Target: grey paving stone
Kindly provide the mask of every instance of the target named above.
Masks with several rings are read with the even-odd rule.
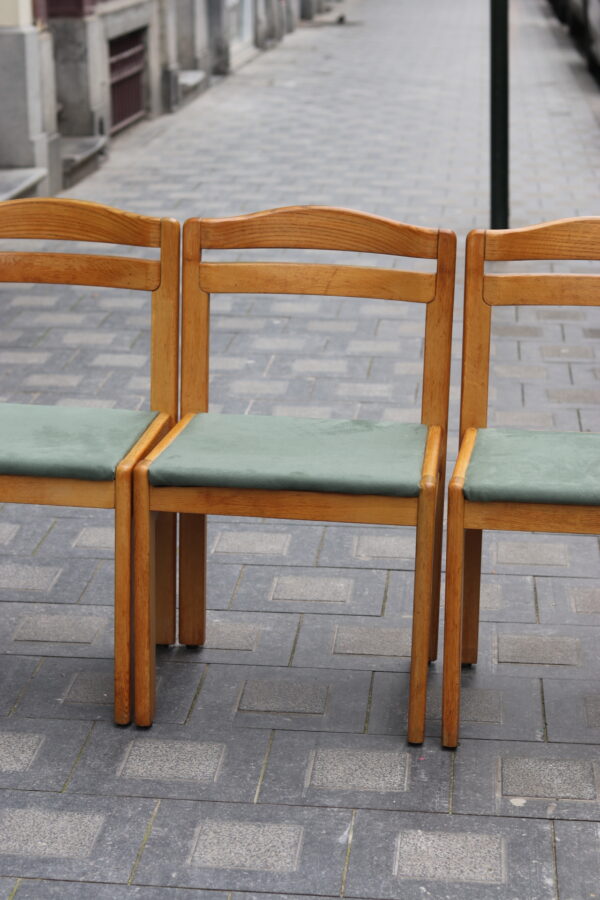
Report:
[[[68,786],[70,792],[86,794],[106,794],[110,796],[147,796],[243,802],[253,802],[269,746],[269,732],[254,729],[241,731],[217,723],[212,727],[195,728],[156,724],[149,732],[116,729],[108,724],[96,726],[83,756]]]
[[[61,517],[57,514],[55,525],[40,546],[36,554],[44,563],[49,557],[54,562],[67,556],[71,558],[91,558],[95,559],[114,558],[114,537],[109,536],[113,528],[114,514],[110,510],[86,510],[86,515],[78,517],[69,510],[70,515]],[[95,400],[100,398],[90,398]]]
[[[313,568],[277,568],[254,566],[244,566],[233,602],[233,608],[260,611],[323,613],[339,614],[342,610],[345,616],[365,614],[379,615],[383,609],[386,587],[386,573],[378,570],[361,571],[357,570]]]
[[[536,577],[537,598],[540,615],[540,621],[545,624],[591,625],[596,626],[600,625],[600,592],[592,579],[576,579],[546,578]]]
[[[310,601],[347,604],[351,597],[354,584],[352,579],[344,578],[293,576],[278,576],[273,582],[272,601]]]
[[[501,788],[504,796],[529,797],[538,798],[542,797],[579,800],[596,800],[596,790],[592,763],[573,760],[542,760],[527,758],[508,758],[502,760],[502,773]]]
[[[559,677],[564,680],[593,678],[598,670],[600,661],[597,655],[597,627],[582,628],[570,625],[521,625],[519,634],[515,634],[515,628],[508,623],[499,623],[492,625],[485,623],[480,629],[480,661],[477,665],[492,670],[497,669],[504,674],[521,676],[525,673],[533,677]]]
[[[508,880],[505,868],[506,842],[501,836],[468,832],[455,833],[429,832],[418,829],[409,829],[398,832],[394,873],[400,879],[418,879],[449,882],[462,882],[478,884],[503,884]]]
[[[547,723],[548,741],[577,744],[584,743],[597,744],[600,740],[600,688],[597,681],[588,681],[553,679],[547,678],[543,680],[545,713]]]
[[[237,726],[255,728],[283,728],[312,731],[351,731],[362,730],[364,724],[369,690],[369,675],[365,672],[359,672],[272,667],[267,671],[258,667],[211,664],[189,721],[195,727],[204,722],[226,725],[231,722]]]
[[[179,662],[239,663],[253,665],[288,665],[292,655],[298,630],[298,616],[294,615],[221,611],[217,613],[208,612],[207,621],[207,638],[203,647],[191,648],[174,646],[171,650],[171,658]]]
[[[511,634],[499,634],[498,639],[498,662],[505,663],[565,665],[576,666],[580,664],[580,642],[574,637],[563,637],[534,634],[525,635]]]
[[[322,616],[303,615],[293,659],[293,667],[314,666],[335,669],[399,670],[408,671],[410,665],[411,631],[410,620],[398,618],[391,613],[383,619],[376,622],[366,617],[354,617],[350,623],[342,616],[328,616],[324,621]]]
[[[198,827],[190,862],[195,867],[225,869],[241,869],[253,871],[264,871],[272,873],[297,872],[304,833],[303,827],[296,825],[205,820]]]
[[[225,745],[216,743],[196,743],[188,741],[158,740],[153,739],[145,741],[138,740],[130,743],[119,776],[127,778],[169,778],[204,782],[214,780],[223,758]]]
[[[597,762],[593,746],[550,743],[540,743],[463,741],[456,762],[453,807],[458,814],[474,814],[568,819],[597,820],[599,805],[597,786]]]
[[[402,528],[391,529],[387,528],[362,526],[355,527],[341,526],[328,526],[319,555],[319,565],[332,566],[352,566],[368,568],[403,569],[412,569],[414,565],[415,542],[414,529]]]
[[[341,655],[353,655],[410,656],[410,628],[399,628],[370,626],[339,626],[336,631],[333,653]]]
[[[2,691],[0,695],[0,716],[7,716],[19,699],[25,687],[40,663],[35,657],[25,657],[0,655],[0,679],[2,686]]]
[[[409,755],[397,751],[375,750],[363,750],[325,749],[319,748],[314,755],[310,784],[316,788],[326,790],[366,790],[380,792],[391,792],[406,791],[408,786]]]
[[[84,858],[90,856],[101,829],[105,823],[105,816],[65,812],[59,813],[36,810],[16,809],[9,809],[0,810],[0,853],[6,855],[69,858]]]
[[[291,565],[312,565],[315,561],[323,531],[322,526],[306,525],[286,525],[268,522],[264,524],[230,524],[215,524],[209,533],[209,546],[213,560],[222,563],[278,564]]]
[[[4,546],[10,544],[18,532],[20,527],[19,525],[3,522],[0,525],[0,543]]]
[[[548,822],[509,821],[495,817],[447,816],[397,812],[379,812],[359,810],[356,816],[351,857],[346,889],[349,896],[367,895],[394,900],[412,900],[423,895],[424,890],[431,898],[506,898],[536,896],[554,899],[555,891],[552,858],[552,837]]]
[[[16,714],[20,717],[63,720],[67,719],[90,721],[99,720],[113,722],[113,662],[111,653],[108,659],[63,658],[59,659],[45,659],[19,698]],[[158,652],[157,679],[157,706],[155,722],[181,723],[185,721],[189,713],[205,666],[188,662],[184,665],[169,661],[170,653]]]
[[[532,430],[552,430],[556,425],[553,414],[548,412],[538,412],[534,410],[526,409],[528,410],[494,410],[491,417],[491,424],[500,427],[523,428],[528,428]]]
[[[15,895],[15,891],[18,882],[15,879],[0,877],[0,897],[3,900],[11,900]]]
[[[246,681],[239,704],[239,709],[252,712],[299,713],[315,715],[322,715],[325,711],[328,694],[327,686],[314,684],[304,684],[300,682],[288,682],[284,683],[266,680]]]
[[[332,735],[284,732],[276,731],[259,797],[261,803],[278,803],[311,806],[394,809],[424,809],[437,812],[447,811],[449,803],[449,776],[451,757],[436,745],[420,748],[399,746],[396,738],[367,735]]]
[[[194,803],[182,801],[163,801],[135,879],[137,883],[174,885],[202,888],[304,893],[339,892],[347,847],[351,815],[349,811],[235,804]]]
[[[50,591],[61,573],[61,568],[49,566],[25,565],[14,563],[2,563],[0,567],[0,588],[13,591],[33,591],[43,593]],[[10,526],[15,529],[19,526]]]
[[[126,801],[96,797],[92,799],[25,791],[6,791],[0,816],[0,872],[27,878],[39,878],[50,877],[58,879],[96,881],[126,881],[153,810],[154,801],[130,798]]]
[[[542,696],[538,679],[527,677],[504,677],[484,672],[477,666],[463,670],[461,693],[461,737],[467,738],[539,741],[545,738]],[[403,735],[407,732],[408,676],[403,674],[375,672],[368,727],[369,734]],[[439,740],[441,716],[441,661],[429,672],[426,733],[434,741]]]
[[[32,762],[43,741],[43,736],[38,734],[21,734],[14,732],[2,732],[0,736],[0,773],[21,772],[28,769]]]
[[[94,616],[77,617],[53,615],[35,615],[22,618],[18,627],[13,636],[13,641],[26,642],[43,642],[78,643],[91,644],[106,627],[108,623],[107,618]]]
[[[84,547],[110,549],[114,548],[114,528],[108,527],[103,527],[89,526],[82,529],[74,541],[74,546]]]
[[[526,541],[512,542],[497,541],[496,556],[498,563],[505,564],[543,566],[569,566],[568,547],[562,543],[539,543]]]
[[[223,553],[283,555],[287,554],[291,538],[289,534],[281,533],[249,532],[221,531],[218,535],[213,547],[213,552]]]
[[[41,881],[29,881],[22,880],[19,885],[18,892],[15,896],[22,900],[63,900],[83,900],[129,900],[170,900],[227,900],[227,893],[169,888],[138,887],[122,884],[95,884],[87,882]],[[5,895],[0,894],[3,900]]]
[[[255,650],[261,633],[260,628],[256,625],[213,620],[208,626],[207,637],[204,647],[208,649],[217,649],[251,651]]]
[[[597,823],[579,822],[555,822],[558,883],[560,894],[574,900],[589,900],[597,891],[597,873],[600,850],[600,837]]]

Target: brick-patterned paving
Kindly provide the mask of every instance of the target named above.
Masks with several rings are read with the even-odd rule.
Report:
[[[410,529],[217,519],[210,522],[209,631],[205,649],[173,648],[159,652],[157,717],[151,731],[112,725],[112,519],[108,512],[3,506],[0,527],[0,898],[80,900],[258,900],[262,897],[471,900],[582,900],[596,895],[600,881],[600,599],[597,539],[587,536],[494,534],[485,539],[480,662],[464,674],[462,743],[456,754],[439,748],[441,664],[432,665],[426,742],[420,749],[406,745],[406,722],[414,536]],[[67,194],[145,213],[177,216],[240,214],[281,205],[317,203],[352,207],[422,225],[451,227],[460,235],[449,457],[456,455],[463,245],[469,228],[488,225],[488,4],[482,0],[341,0],[347,24],[307,24],[176,113],[137,125],[114,141],[104,166]],[[243,296],[214,299],[212,397],[215,411],[413,421],[419,397],[420,311],[353,299]],[[147,405],[149,312],[144,298],[90,289],[6,285],[0,288],[0,396],[13,402],[141,408]],[[512,164],[511,225],[518,226],[567,216],[600,214],[600,90],[546,0],[511,0]],[[594,310],[497,310],[492,355],[492,424],[570,430],[599,430],[599,320]]]

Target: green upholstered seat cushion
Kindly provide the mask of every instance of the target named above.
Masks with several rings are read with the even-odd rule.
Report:
[[[70,478],[99,481],[114,479],[116,466],[144,432],[157,413],[116,409],[30,405],[26,404],[0,404],[0,475],[13,475]]]
[[[464,495],[468,500],[478,502],[500,501],[584,505],[600,505],[600,434],[547,432],[506,429],[482,429],[477,432],[475,446],[465,480]]]
[[[181,434],[151,465],[149,475],[150,483],[157,486],[212,486],[260,489],[374,494],[408,497],[418,496],[427,426],[335,419],[327,420],[268,416],[200,414],[195,416]]]

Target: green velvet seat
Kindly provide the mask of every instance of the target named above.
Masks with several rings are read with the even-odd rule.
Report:
[[[546,432],[505,429],[479,429],[465,480],[464,497],[471,502],[514,502],[574,505],[600,505],[600,434],[571,432]]]
[[[79,408],[22,404],[0,404],[0,475],[66,478],[99,481],[113,480],[117,466],[155,417],[157,413],[115,409]]]
[[[153,486],[205,486],[281,490],[331,492],[408,497],[418,497],[427,430],[427,426],[414,424],[376,423],[367,421],[260,416],[197,414],[175,440],[149,467],[149,480]]]

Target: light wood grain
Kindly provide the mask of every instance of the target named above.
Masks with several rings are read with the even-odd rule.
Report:
[[[600,260],[600,216],[587,218],[572,218],[515,229],[501,230],[490,230],[485,233],[485,259],[490,261],[527,260]]]
[[[488,414],[491,319],[492,306],[585,306],[600,305],[600,275],[546,273],[535,271],[535,260],[600,260],[600,218],[562,220],[525,228],[499,231],[472,231],[467,238],[460,427],[461,442],[456,466],[450,482],[446,569],[446,604],[442,728],[442,744],[453,748],[458,744],[460,709],[460,662],[473,664],[477,661],[481,578],[482,534],[483,530],[597,534],[600,530],[600,507],[512,502],[468,502],[464,496],[464,484],[479,429],[486,427]],[[533,272],[486,274],[486,261],[531,260]]]
[[[419,272],[354,266],[288,263],[204,263],[200,266],[199,287],[208,293],[251,293],[306,294],[399,300],[428,303],[434,299],[436,278],[434,274]]]
[[[204,514],[276,518],[370,524],[416,525],[418,498],[398,498],[375,495],[320,493],[305,491],[254,490],[246,489],[206,487],[151,487],[151,509],[187,513],[200,512]]]
[[[136,515],[145,517],[138,551],[140,563],[148,569],[149,519],[158,512],[180,513],[180,641],[191,644],[203,642],[205,633],[205,516],[209,514],[373,524],[416,525],[417,567],[415,586],[415,635],[413,644],[411,702],[409,729],[410,740],[422,742],[424,733],[427,667],[437,628],[443,499],[440,481],[444,474],[456,239],[451,232],[423,229],[360,213],[327,208],[296,207],[221,220],[191,219],[184,224],[182,329],[181,420],[171,434],[152,451],[136,473],[136,478],[145,479],[144,493],[138,492]],[[301,491],[254,490],[219,487],[161,487],[147,485],[147,468],[186,427],[192,414],[208,410],[210,294],[218,291],[230,293],[281,293],[353,296],[426,303],[422,422],[430,426],[422,466],[419,496],[404,497]],[[207,249],[271,248],[307,248],[403,255],[437,260],[436,275],[380,267],[286,263],[203,262],[202,253]],[[140,612],[140,668],[154,665],[151,647],[151,581],[147,574],[135,584]],[[153,706],[153,673],[136,670],[136,722],[147,725]]]
[[[148,291],[153,291],[159,286],[161,273],[160,262],[153,260],[142,260],[125,257],[114,257],[83,254],[24,252],[0,252],[0,281],[7,282],[61,284],[74,284]]]
[[[533,275],[523,274],[506,274],[488,275],[484,277],[483,294],[485,302],[491,306],[538,305],[547,306],[591,306],[598,305],[598,297],[600,290],[600,275],[571,274],[567,275],[554,273]]]
[[[132,716],[132,480],[134,467],[168,431],[178,414],[179,248],[180,225],[173,220],[147,217],[88,202],[53,198],[33,198],[0,203],[0,238],[72,241],[159,248],[161,257],[156,260],[154,251],[148,258],[114,255],[113,250],[96,254],[10,251],[0,253],[0,281],[29,283],[89,285],[152,292],[151,383],[151,406],[158,414],[148,428],[116,467],[114,480],[99,482],[78,479],[42,478],[35,476],[0,476],[0,502],[32,503],[46,505],[115,509],[115,667],[115,722],[127,724]],[[157,547],[162,600],[168,615],[173,619],[175,607],[175,572],[174,517],[169,514],[162,518],[163,526]]]
[[[327,207],[300,206],[283,208],[223,219],[201,219],[203,247],[209,249],[278,248],[320,249],[361,252],[434,259],[438,256],[438,230],[408,225],[357,211]]]
[[[93,202],[58,198],[26,198],[2,202],[0,206],[0,237],[4,238],[79,241],[117,244],[131,246],[160,247],[161,242],[161,219],[127,212]]]

